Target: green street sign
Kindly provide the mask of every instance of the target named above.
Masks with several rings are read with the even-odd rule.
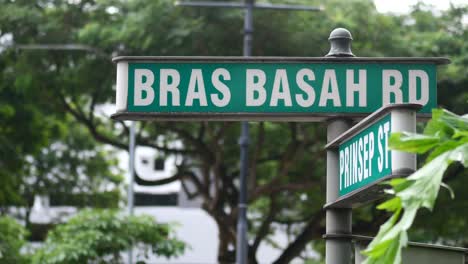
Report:
[[[320,121],[329,117],[346,115],[360,117],[373,112],[385,105],[393,103],[416,103],[422,105],[421,113],[430,113],[431,108],[436,107],[436,65],[447,63],[447,59],[439,58],[264,58],[212,57],[119,57],[114,59],[117,64],[117,112],[112,118],[137,120],[146,119],[166,119],[190,120],[197,119],[220,120],[275,120],[298,121]]]
[[[336,150],[338,155],[339,173],[337,184],[339,198],[331,205],[325,206],[346,207],[356,206],[377,199],[383,195],[383,187],[379,183],[390,178],[406,176],[412,173],[416,168],[416,157],[414,154],[397,151],[391,151],[388,147],[388,140],[392,132],[415,132],[416,128],[416,112],[421,109],[421,105],[415,104],[392,104],[382,108],[366,118],[328,144],[325,148]]]
[[[339,195],[342,196],[358,189],[391,174],[392,172],[392,161],[390,151],[388,148],[388,140],[391,130],[391,121],[390,114],[388,114],[353,137],[339,145]]]

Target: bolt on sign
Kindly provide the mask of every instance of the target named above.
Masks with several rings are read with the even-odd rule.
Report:
[[[117,119],[143,120],[147,119],[166,120],[274,120],[297,121],[320,121],[335,116],[363,117],[385,105],[393,103],[416,103],[422,105],[421,114],[429,114],[431,109],[437,105],[436,96],[436,65],[448,63],[448,59],[438,58],[283,58],[269,57],[265,58],[213,57],[118,57],[113,60],[117,63],[117,113],[112,116]]]
[[[338,207],[345,207],[358,205],[378,198],[383,194],[382,190],[382,186],[377,184],[383,181],[395,177],[407,176],[416,170],[416,155],[409,153],[398,151],[393,151],[388,148],[388,140],[391,133],[396,132],[416,132],[416,112],[423,106],[415,104],[392,104],[384,107],[366,118],[344,133],[326,146],[327,149],[334,149],[338,151],[339,167],[339,176],[338,187],[339,199],[332,205]]]

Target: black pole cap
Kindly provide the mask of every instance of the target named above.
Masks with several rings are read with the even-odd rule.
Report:
[[[325,56],[328,57],[355,57],[351,50],[351,42],[353,39],[351,34],[347,29],[343,28],[336,28],[331,32],[328,40],[329,40],[331,46],[329,53]]]

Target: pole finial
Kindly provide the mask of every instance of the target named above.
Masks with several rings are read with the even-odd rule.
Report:
[[[336,28],[331,32],[328,40],[329,40],[331,46],[329,53],[325,56],[328,57],[355,57],[351,50],[351,42],[353,39],[351,34],[347,29],[343,28]]]

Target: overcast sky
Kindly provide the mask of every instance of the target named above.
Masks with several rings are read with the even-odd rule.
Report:
[[[410,7],[418,2],[418,0],[374,0],[374,1],[379,12],[386,12],[405,13],[409,11]],[[456,5],[468,4],[468,0],[422,0],[426,3],[434,6],[438,9],[443,10],[449,8],[451,2]]]

